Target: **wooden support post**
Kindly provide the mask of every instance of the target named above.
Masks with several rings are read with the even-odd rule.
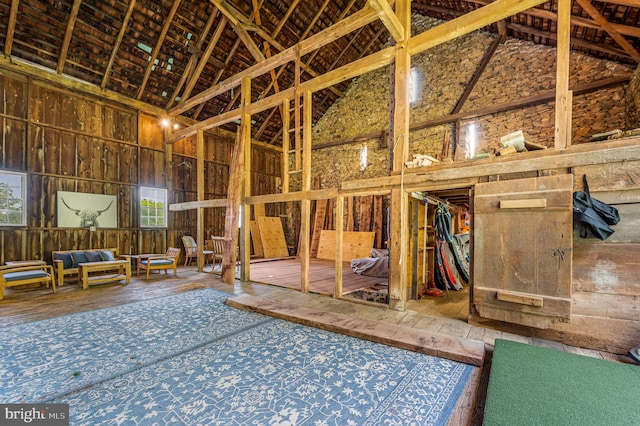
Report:
[[[569,119],[571,106],[568,99],[569,75],[570,45],[570,36],[571,0],[559,0],[558,5],[557,38],[557,59],[556,82],[555,126],[555,133],[554,148],[559,149],[565,148],[570,145],[571,125]]]
[[[172,144],[164,144],[165,150],[165,165],[164,182],[168,194],[172,193],[172,180],[169,172],[173,170],[171,166],[172,162],[173,146]],[[133,238],[136,234],[131,233],[132,238],[127,248],[130,254],[135,241],[137,248],[135,253],[141,253],[142,247],[142,240],[138,237]],[[168,238],[169,234],[165,231],[164,236],[164,247],[162,251],[166,251],[169,246],[173,245],[173,242],[169,243]],[[167,139],[171,130],[166,127],[164,134],[165,142]],[[138,147],[138,171],[140,166],[140,147]]]
[[[242,121],[237,134],[229,169],[230,171],[225,220],[225,235],[224,250],[222,262],[222,281],[229,284],[233,284],[235,280],[235,273],[237,256],[236,249],[238,246],[238,220],[240,212],[240,208],[243,201],[244,183],[243,176],[246,172],[245,162],[245,151],[247,137],[250,141],[250,135],[244,134],[248,131],[250,133],[250,115],[243,113],[241,117]],[[241,91],[242,108],[245,110],[251,99],[251,79],[248,77],[244,77],[242,82]],[[248,224],[243,223],[242,225],[248,226]]]
[[[335,220],[336,232],[336,249],[335,272],[335,277],[334,298],[341,297],[343,290],[343,278],[342,274],[343,272],[342,268],[343,264],[343,241],[344,219],[344,196],[340,195],[336,199],[335,210],[336,216]]]
[[[406,299],[406,245],[408,213],[407,196],[402,186],[391,191],[391,222],[389,239],[390,243],[389,304],[391,309],[403,310]],[[393,134],[395,139],[391,141],[393,148],[393,171],[397,172],[402,171],[408,155],[410,126],[409,121],[409,95],[411,58],[407,48],[407,41],[396,46],[394,86]],[[405,41],[410,39],[410,0],[398,0],[396,4],[396,13],[405,31]]]
[[[304,93],[304,103],[303,107],[304,117],[303,140],[304,145],[302,151],[302,179],[301,184],[303,192],[311,190],[311,167],[312,123],[312,94],[309,90]],[[300,232],[301,236],[300,240],[301,272],[301,291],[308,294],[309,288],[310,241],[310,230],[311,202],[308,198],[301,201],[301,225]]]
[[[295,81],[294,116],[295,152],[295,170],[300,170],[301,155],[300,150],[301,145],[300,130],[301,125],[300,114],[300,98],[301,94],[300,91],[300,51],[299,45],[297,45],[295,49],[295,71],[294,75]]]
[[[251,114],[247,112],[246,106],[251,102],[251,80],[247,78],[243,83],[242,104],[244,106],[241,121],[243,139],[241,142],[244,146],[244,165],[242,169],[242,179],[243,187],[241,201],[241,212],[239,255],[240,253],[240,280],[245,282],[250,280],[250,249],[251,245],[250,236],[250,229],[251,207],[245,203],[246,197],[251,196]]]
[[[406,269],[407,255],[406,255],[408,219],[408,200],[407,193],[397,188],[392,190],[391,195],[391,216],[390,233],[389,237],[390,243],[389,249],[390,253],[389,290],[389,308],[402,311],[404,307],[406,299],[406,283],[407,277]]]
[[[290,139],[290,135],[289,131],[290,127],[290,112],[289,114],[290,100],[286,97],[283,101],[282,114],[282,125],[283,129],[282,152],[282,193],[289,193],[289,161]]]
[[[197,157],[196,161],[197,169],[197,200],[200,202],[204,200],[204,189],[205,185],[204,178],[205,174],[204,169],[204,134],[201,130],[197,132]],[[204,259],[203,255],[204,243],[204,207],[197,207],[197,220],[196,243],[198,248],[197,259],[198,272],[202,272],[204,267]]]

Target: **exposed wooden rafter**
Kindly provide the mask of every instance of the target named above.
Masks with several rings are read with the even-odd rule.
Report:
[[[400,21],[387,1],[388,0],[368,0],[368,4],[376,10],[380,19],[391,35],[397,44],[404,41],[406,37],[404,35],[405,31],[403,25]]]
[[[128,8],[119,31],[118,35],[111,52],[109,59],[108,64],[103,75],[100,87],[105,88],[115,60],[116,59],[116,55],[120,47],[130,19],[136,4],[136,0],[130,0]]]
[[[585,11],[618,43],[636,62],[640,62],[640,55],[636,49],[606,20],[590,2],[589,0],[576,0]]]
[[[211,14],[195,45],[189,61],[185,67],[180,80],[176,86],[171,96],[166,108],[170,108],[174,104],[177,97],[186,82],[187,78],[191,79],[194,74],[193,66],[197,63],[200,56],[202,47],[211,28],[218,14],[217,9],[216,12]],[[200,57],[206,61],[208,61],[210,54],[208,56],[205,54]]]
[[[155,60],[156,60],[171,24],[176,13],[181,0],[175,0],[169,14],[166,18],[160,35],[149,59],[149,63],[147,67],[142,81],[136,96],[136,99],[140,100],[147,84],[151,72],[155,66]]]
[[[193,90],[211,55],[223,32],[227,21],[225,17],[222,17],[207,47],[194,71],[192,77],[191,75],[182,94],[182,98],[188,98]]]
[[[65,33],[65,35],[60,51],[57,68],[57,73],[62,74],[64,67],[68,51],[76,21],[78,13],[82,0],[74,0],[69,16],[67,23],[67,27]]]
[[[436,27],[426,31],[412,38],[409,42],[409,53],[413,55],[445,42],[453,39],[523,11],[545,2],[547,0],[524,0],[517,2],[510,0],[497,0],[492,3],[463,15],[451,21],[448,21]]]
[[[241,41],[238,37],[234,43],[224,63],[225,67],[221,68],[216,75],[212,83],[211,87],[215,87],[218,83],[224,72],[226,67],[232,60],[235,53],[240,45]],[[193,116],[194,119],[197,119],[202,111],[206,103],[201,103],[196,110]]]
[[[287,50],[284,46],[278,42],[262,28],[254,24],[247,18],[238,11],[225,0],[209,0],[224,13],[234,17],[234,21],[238,22],[238,27],[243,28],[250,28],[271,45],[275,48],[281,51]],[[257,47],[248,34],[243,35],[239,35],[245,43],[253,43],[254,47],[248,47],[250,51],[255,58],[259,51],[261,56],[262,54]],[[306,64],[302,64],[302,68],[313,77],[320,75]],[[335,89],[331,89],[335,91],[338,96],[342,96],[342,94]],[[264,61],[264,57],[257,62]],[[325,0],[324,6],[328,2]]]
[[[495,53],[499,45],[504,41],[504,37],[500,36],[494,39],[489,48],[485,53],[471,79],[465,88],[464,92],[460,97],[452,111],[451,114],[455,114],[461,111],[464,104],[470,95],[486,68],[489,62]]]
[[[525,15],[538,18],[548,19],[556,23],[558,19],[557,13],[545,9],[537,8],[532,8],[521,12],[519,12]],[[596,21],[573,15],[571,18],[571,24],[593,29],[601,29],[601,26]],[[621,34],[636,37],[640,37],[640,28],[612,23],[611,26]],[[491,0],[468,0],[471,2],[482,6],[486,6],[492,2]],[[414,5],[415,8],[426,10],[434,6],[422,5]],[[455,15],[456,11],[451,11]]]
[[[582,48],[616,56],[624,58],[628,57],[627,53],[623,50],[598,44],[584,41],[584,40],[573,37],[571,39],[571,45],[575,48]],[[506,28],[525,34],[529,34],[533,36],[541,37],[547,39],[557,41],[557,33],[552,32],[537,30],[518,24],[509,23]]]
[[[11,56],[11,51],[13,43],[13,39],[17,16],[18,12],[19,0],[12,0],[9,18],[9,21],[7,27],[7,32],[5,44],[4,49],[4,54],[7,59]]]
[[[216,0],[210,0],[210,2],[216,6],[224,16],[228,19],[229,23],[238,36],[254,58],[258,62],[264,61],[266,58],[255,42],[247,31],[243,25],[243,21],[237,16],[239,12],[228,5],[227,3]]]
[[[300,38],[301,40],[306,38],[309,32],[310,32],[329,2],[330,1],[326,0],[316,13],[312,21]],[[262,134],[267,127],[275,111],[275,109],[270,112],[257,133],[256,134],[256,138],[260,138]],[[355,2],[355,0],[351,0],[349,4],[344,9],[336,21],[339,22],[344,18]],[[312,53],[305,63],[308,67],[310,65],[322,47]],[[276,86],[269,85],[263,92],[261,96],[262,97],[269,93],[269,89]],[[272,142],[282,135],[282,128],[280,128],[275,136],[273,137]],[[277,73],[276,81],[285,69],[284,65]],[[271,37],[275,38],[276,31],[273,32]],[[334,68],[330,67],[329,70]],[[277,93],[280,90],[276,90]]]
[[[295,60],[296,46],[300,49],[300,55],[303,56],[325,45],[330,43],[355,30],[376,20],[377,16],[374,10],[369,7],[365,7],[360,11],[355,13],[336,24],[300,42],[296,45],[284,50],[260,63],[254,65],[244,70],[189,99],[183,101],[169,111],[169,116],[175,116],[238,86],[243,77],[247,76],[252,78],[263,74],[274,68]]]

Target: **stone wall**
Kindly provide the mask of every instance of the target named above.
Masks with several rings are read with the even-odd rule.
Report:
[[[412,66],[418,70],[421,82],[418,100],[411,107],[411,123],[418,123],[450,114],[495,36],[489,33],[477,31],[431,49],[412,58]],[[555,87],[556,49],[514,39],[508,39],[500,45],[464,106],[462,112],[472,111],[552,91]],[[390,69],[386,67],[356,78],[343,98],[336,102],[318,122],[313,129],[313,146],[360,135],[389,129]],[[456,160],[484,152],[493,152],[499,148],[499,137],[521,129],[529,141],[553,147],[554,121],[554,102],[462,121]],[[337,187],[342,181],[388,175],[389,150],[385,143],[381,148],[378,139],[314,150],[312,156],[312,177],[322,177],[322,188]],[[625,87],[616,87],[573,97],[572,144],[586,143],[591,135],[614,129],[625,129]],[[570,63],[570,85],[574,86],[615,76],[630,75],[633,70],[627,66],[609,61],[600,60],[572,52]],[[453,123],[414,131],[410,135],[410,154],[440,155],[446,131],[453,135]],[[422,32],[427,28],[438,25],[440,21],[418,15],[413,15],[414,32]],[[475,124],[475,148],[473,153],[468,153],[466,147],[469,140],[468,125]],[[360,156],[363,145],[367,145],[368,165],[364,171],[360,168]],[[299,182],[293,178],[291,187],[294,191]]]
[[[627,107],[626,112],[626,123],[627,129],[633,129],[640,128],[640,68],[638,66],[631,81],[627,88],[626,99],[626,103]]]

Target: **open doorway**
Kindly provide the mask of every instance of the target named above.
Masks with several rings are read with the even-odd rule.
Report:
[[[433,316],[464,320],[468,320],[470,293],[471,238],[471,187],[412,193],[410,199],[410,251],[412,258],[410,305],[411,309]]]

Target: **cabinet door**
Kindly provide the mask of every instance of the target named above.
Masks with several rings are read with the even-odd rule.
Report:
[[[479,184],[475,185],[474,206],[474,237],[473,304],[481,317],[545,329],[550,323],[559,321],[568,322],[571,316],[572,233],[573,224],[572,201],[573,176],[568,174]]]

